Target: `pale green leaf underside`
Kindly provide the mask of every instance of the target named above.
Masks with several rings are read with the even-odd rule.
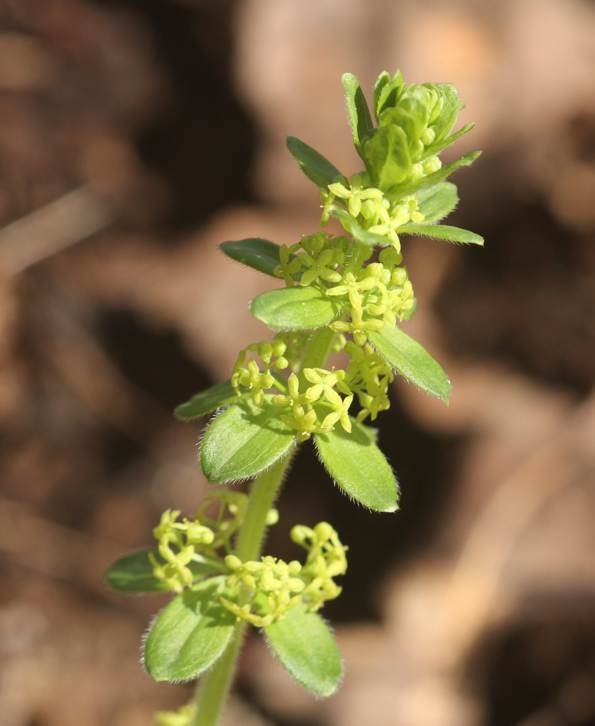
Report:
[[[450,182],[443,182],[432,187],[421,189],[415,195],[419,206],[419,210],[424,216],[424,220],[423,224],[428,224],[437,222],[444,218],[454,210],[459,200],[456,186]]]
[[[328,185],[337,180],[345,180],[340,171],[329,161],[318,152],[307,144],[296,137],[287,136],[287,148],[295,159],[302,170],[308,178],[321,188],[326,189]]]
[[[354,421],[352,432],[348,433],[339,427],[330,432],[315,435],[315,444],[321,460],[328,473],[349,496],[370,509],[381,512],[394,512],[398,507],[398,484],[394,474],[385,456],[376,445],[368,429]]]
[[[201,417],[214,411],[220,407],[229,405],[237,398],[237,394],[230,381],[220,383],[216,384],[205,390],[195,395],[186,402],[176,407],[174,411],[175,416],[180,420],[186,421]]]
[[[290,609],[282,619],[264,629],[266,640],[282,664],[294,679],[317,696],[328,697],[334,693],[340,683],[342,675],[342,665],[341,656],[333,634],[320,616],[306,611],[300,605]]]
[[[420,223],[422,224],[407,224],[399,228],[399,233],[428,237],[429,238],[443,240],[458,244],[467,244],[484,245],[484,239],[481,235],[465,229],[448,225],[435,225]]]
[[[273,415],[265,413],[254,414],[245,406],[233,405],[213,419],[206,430],[201,444],[200,459],[203,471],[208,480],[213,483],[226,483],[248,479],[257,475],[272,465],[290,449],[295,440],[295,434]]]
[[[114,589],[122,592],[139,593],[161,592],[168,589],[167,585],[153,576],[153,567],[149,559],[148,555],[151,550],[145,549],[124,556],[116,561],[107,571],[104,578],[107,584]],[[188,565],[195,576],[211,574],[216,570],[207,563],[192,562]],[[159,555],[155,554],[159,561]]]
[[[275,275],[275,269],[280,265],[279,252],[279,245],[265,239],[259,238],[248,238],[235,241],[226,241],[220,245],[220,249],[230,258],[254,269],[274,277]]]
[[[450,394],[451,384],[445,372],[440,365],[421,345],[398,328],[386,326],[382,331],[369,333],[369,337],[373,345],[381,356],[403,377],[427,393],[436,396],[447,403]]]
[[[329,324],[338,315],[339,307],[337,303],[323,297],[319,291],[312,287],[289,287],[275,290],[261,294],[252,301],[250,309],[253,315],[273,330],[307,330],[320,328]]]
[[[196,678],[215,663],[225,649],[233,633],[235,618],[219,604],[217,597],[223,578],[212,578],[176,597],[158,615],[149,632],[144,645],[144,662],[148,672],[156,681],[186,681]]]

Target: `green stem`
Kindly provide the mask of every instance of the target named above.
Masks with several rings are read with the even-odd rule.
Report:
[[[335,332],[328,328],[322,328],[314,333],[311,337],[308,347],[302,360],[301,369],[308,368],[324,367],[327,359],[332,350],[332,346],[335,338]]]
[[[266,529],[266,517],[274,503],[291,459],[290,455],[278,462],[254,480],[251,491],[244,521],[238,537],[236,553],[243,560],[253,560],[259,557]],[[215,726],[218,722],[231,685],[246,628],[246,622],[240,622],[236,627],[232,641],[222,656],[200,684],[195,696],[197,708],[191,726]]]
[[[276,463],[254,480],[251,491],[245,517],[240,530],[236,546],[236,555],[243,560],[253,560],[259,558],[266,531],[266,518],[278,495],[284,476],[292,458],[291,454]],[[230,689],[247,625],[244,620],[236,625],[232,640],[223,655],[200,683],[195,695],[196,713],[190,726],[217,726]],[[331,351],[335,333],[326,327],[312,334],[302,362],[302,370],[306,367],[323,367]]]

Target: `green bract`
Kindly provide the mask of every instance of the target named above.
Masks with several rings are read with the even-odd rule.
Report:
[[[352,500],[375,512],[396,512],[400,488],[392,468],[377,443],[377,431],[366,425],[390,407],[390,386],[397,375],[446,403],[452,389],[447,374],[429,353],[401,329],[416,311],[416,297],[404,260],[401,237],[418,235],[461,244],[483,245],[482,235],[441,222],[458,206],[457,186],[446,178],[474,161],[480,152],[471,152],[444,166],[439,154],[473,128],[471,123],[456,129],[461,104],[456,89],[448,83],[406,84],[401,74],[382,72],[375,83],[372,113],[356,76],[347,73],[342,78],[352,139],[363,167],[347,177],[320,153],[293,136],[286,143],[302,171],[317,187],[322,203],[321,226],[333,219],[338,236],[319,229],[286,245],[255,237],[221,243],[224,255],[276,279],[278,287],[255,297],[249,311],[273,332],[268,339],[241,348],[227,380],[197,394],[175,409],[176,418],[189,421],[215,412],[200,440],[200,463],[207,482],[226,485],[254,478],[249,495],[227,486],[212,489],[191,518],[166,508],[154,530],[155,547],[120,558],[107,572],[106,581],[123,592],[172,592],[174,597],[153,622],[144,646],[145,667],[156,680],[180,681],[195,678],[209,668],[197,700],[176,713],[158,713],[159,724],[215,726],[246,626],[258,627],[288,673],[317,696],[331,696],[341,681],[342,665],[336,641],[318,611],[342,592],[338,580],[347,570],[347,549],[329,522],[293,526],[290,537],[303,551],[303,559],[288,562],[260,551],[266,528],[279,520],[273,505],[296,446],[311,438],[325,471]]]

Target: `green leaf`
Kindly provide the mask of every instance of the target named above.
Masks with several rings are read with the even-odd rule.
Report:
[[[351,234],[356,240],[364,244],[372,246],[381,245],[387,245],[388,241],[386,237],[369,232],[359,225],[359,223],[345,210],[333,206],[331,210],[331,215],[338,219],[345,230]]]
[[[342,83],[344,88],[349,121],[352,130],[353,140],[356,147],[359,150],[363,141],[373,132],[374,128],[366,100],[356,76],[350,73],[345,73],[342,77]]]
[[[135,593],[142,592],[146,593],[166,591],[169,587],[153,576],[153,568],[148,556],[152,550],[144,549],[124,556],[116,561],[107,571],[104,578],[107,584],[117,591]],[[195,576],[205,575],[220,571],[220,569],[206,562],[192,562],[188,565]],[[159,562],[163,561],[157,552],[152,552]]]
[[[412,223],[399,227],[399,233],[423,236],[435,239],[443,240],[454,243],[484,245],[484,238],[480,235],[475,233],[458,227],[447,225],[432,225],[423,223],[417,224]]]
[[[437,222],[444,218],[453,211],[458,203],[459,199],[456,185],[450,182],[442,182],[432,187],[421,189],[415,195],[419,206],[419,210],[424,216],[424,224]]]
[[[406,135],[403,129],[395,125],[387,125],[377,130],[372,137],[363,143],[363,155],[371,174],[374,185],[383,190],[387,190],[399,184],[409,176],[412,164]]]
[[[308,612],[301,606],[295,606],[288,611],[284,617],[264,629],[266,640],[285,668],[296,681],[319,697],[329,697],[338,689],[342,676],[342,662],[340,653],[332,632],[321,617],[315,613]]]
[[[212,420],[205,432],[201,445],[200,458],[203,471],[208,480],[213,483],[225,483],[252,478],[268,468],[289,451],[295,441],[295,433],[279,420],[273,411],[255,412],[245,405],[232,405]]]
[[[258,238],[248,238],[235,241],[226,241],[220,245],[220,249],[229,257],[241,263],[271,276],[275,277],[275,269],[280,265],[279,252],[280,246],[266,239]]]
[[[374,87],[374,109],[376,116],[378,116],[379,110],[379,100],[383,94],[384,90],[390,82],[391,78],[390,74],[386,71],[382,71],[377,78]]]
[[[396,185],[389,190],[388,195],[390,199],[400,198],[404,195],[414,193],[421,189],[434,186],[444,180],[453,173],[460,168],[469,166],[481,155],[481,151],[474,151],[445,166],[433,173],[419,179]]]
[[[325,327],[336,317],[340,309],[339,303],[322,296],[321,292],[313,287],[309,286],[277,289],[257,296],[252,302],[250,308],[253,315],[273,330],[307,330]]]
[[[424,159],[438,154],[446,148],[454,143],[473,129],[475,126],[475,122],[470,122],[456,132],[442,140],[439,140],[424,150]]]
[[[394,474],[385,456],[376,445],[368,429],[355,421],[352,421],[352,432],[348,433],[338,427],[327,433],[315,435],[315,444],[321,460],[329,474],[346,493],[361,504],[373,510],[381,512],[394,512],[398,507],[398,484]]]
[[[346,182],[345,178],[335,166],[318,152],[308,145],[295,137],[289,136],[287,139],[287,147],[307,177],[311,179],[315,184],[324,189],[330,184],[336,181]]]
[[[161,611],[153,623],[144,644],[144,662],[147,670],[156,681],[185,681],[197,678],[202,673],[213,665],[223,653],[233,634],[235,619],[218,601],[218,595],[223,583],[223,578],[212,578],[204,582],[176,597]]]
[[[221,407],[229,405],[237,399],[237,393],[229,380],[215,385],[195,395],[189,400],[175,408],[174,413],[179,420],[186,421],[198,418],[212,412]]]
[[[106,583],[116,590],[124,592],[160,592],[168,589],[165,584],[153,576],[153,568],[148,558],[148,554],[152,550],[145,549],[124,556],[111,565],[104,577]]]
[[[439,398],[447,404],[452,384],[441,366],[420,344],[396,327],[385,326],[381,331],[370,333],[368,337],[380,355],[399,373],[406,379],[424,391]]]

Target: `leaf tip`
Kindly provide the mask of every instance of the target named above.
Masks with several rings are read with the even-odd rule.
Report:
[[[344,72],[341,77],[341,81],[344,87],[354,82],[358,83],[358,79],[357,78],[353,73],[349,72]]]

